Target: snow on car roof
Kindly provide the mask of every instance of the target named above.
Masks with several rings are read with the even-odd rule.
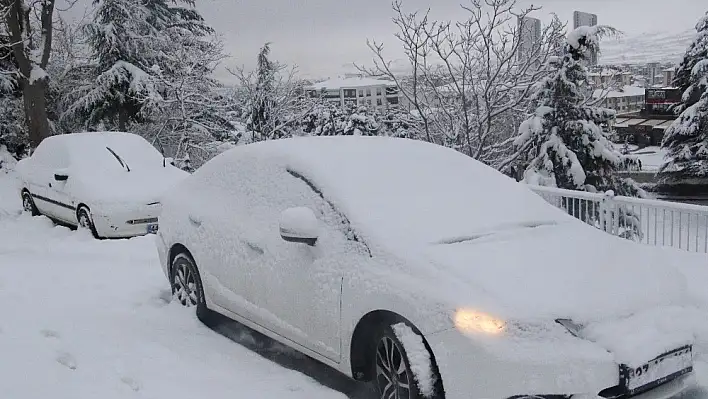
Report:
[[[287,167],[309,179],[326,197],[350,219],[353,227],[364,235],[374,235],[387,244],[408,248],[471,236],[493,229],[539,222],[557,222],[572,219],[546,202],[527,188],[495,170],[456,151],[437,145],[406,139],[371,137],[340,137],[297,138],[257,143],[232,150],[225,156],[236,156],[247,153],[285,161]]]
[[[109,164],[112,169],[120,165],[106,147],[110,148],[130,166],[150,164],[156,167],[161,166],[162,158],[161,154],[143,138],[135,134],[120,132],[85,132],[52,136],[46,140],[63,143],[72,158],[72,162],[78,162],[86,165],[91,164],[96,166]]]

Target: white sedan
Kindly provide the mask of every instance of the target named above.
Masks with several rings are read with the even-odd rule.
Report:
[[[20,192],[24,210],[34,215],[44,215],[58,222],[89,229],[95,237],[115,238],[126,237],[155,233],[158,229],[158,218],[161,208],[160,200],[163,193],[189,174],[172,165],[169,158],[165,158],[146,140],[135,134],[115,132],[91,132],[51,136],[43,141],[31,156],[18,162],[16,169],[21,182]]]
[[[278,140],[239,147],[216,157],[182,182],[166,197],[157,242],[160,259],[176,299],[186,306],[194,306],[198,317],[208,325],[217,311],[359,380],[372,381],[381,398],[564,398],[575,394],[614,398],[666,398],[693,385],[693,329],[690,319],[697,312],[686,292],[686,279],[674,266],[680,254],[637,244],[599,231],[553,207],[524,186],[453,150],[417,141],[369,137],[330,137]]]

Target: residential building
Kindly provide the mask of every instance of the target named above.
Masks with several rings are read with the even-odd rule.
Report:
[[[675,88],[649,88],[645,90],[645,103],[641,111],[618,116],[612,125],[617,135],[616,140],[619,142],[627,142],[641,146],[656,146],[661,144],[666,129],[672,124],[676,117],[670,110],[670,106],[679,103],[681,98],[680,90]]]
[[[380,79],[359,77],[339,78],[316,83],[305,88],[306,92],[312,97],[322,96],[325,100],[338,104],[343,107],[346,105],[359,105],[382,109],[384,109],[394,106],[404,105],[402,96],[398,87],[393,81]]]
[[[609,69],[602,69],[598,71],[588,73],[588,80],[591,85],[597,87],[623,87],[632,85],[634,80],[632,72]]]
[[[623,86],[621,89],[608,91],[601,89],[594,90],[593,97],[595,99],[602,99],[600,105],[603,107],[615,110],[620,114],[631,112],[636,112],[641,111],[645,104],[645,89],[641,87],[629,86]]]
[[[666,87],[673,87],[673,83],[675,78],[675,68],[667,68],[663,70],[663,86]]]
[[[518,59],[521,60],[527,58],[540,46],[542,33],[541,20],[539,19],[528,17],[518,18],[519,44],[517,54]]]
[[[573,23],[574,29],[576,29],[582,26],[597,26],[598,22],[598,18],[597,15],[578,11],[574,11],[574,25]],[[597,51],[593,51],[587,54],[588,64],[594,66],[598,64],[598,55]]]

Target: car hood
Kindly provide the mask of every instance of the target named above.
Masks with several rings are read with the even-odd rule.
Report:
[[[460,239],[451,239],[432,244],[421,250],[420,256],[433,266],[436,282],[427,284],[438,296],[456,307],[467,306],[495,313],[508,318],[553,320],[557,318],[567,318],[582,323],[600,319],[625,316],[641,310],[687,303],[687,280],[674,266],[674,262],[680,261],[680,253],[639,244],[615,237],[580,222],[567,222],[509,227]]]
[[[77,188],[77,198],[86,198],[95,203],[137,203],[146,204],[160,201],[163,194],[187,176],[189,174],[172,166],[168,168],[157,168],[107,174],[97,177],[82,179],[81,187]]]

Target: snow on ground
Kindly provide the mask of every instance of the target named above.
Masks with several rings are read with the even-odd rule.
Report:
[[[641,160],[642,164],[642,171],[649,172],[657,172],[660,166],[662,165],[666,151],[657,146],[650,146],[629,153]]]
[[[152,236],[120,241],[97,241],[85,233],[54,226],[47,218],[19,215],[20,205],[11,175],[0,172],[0,301],[3,305],[0,323],[0,383],[5,398],[174,398],[193,398],[207,395],[211,398],[297,398],[309,399],[345,397],[296,371],[286,369],[233,342],[200,324],[193,313],[170,301],[169,287],[159,266]]]

